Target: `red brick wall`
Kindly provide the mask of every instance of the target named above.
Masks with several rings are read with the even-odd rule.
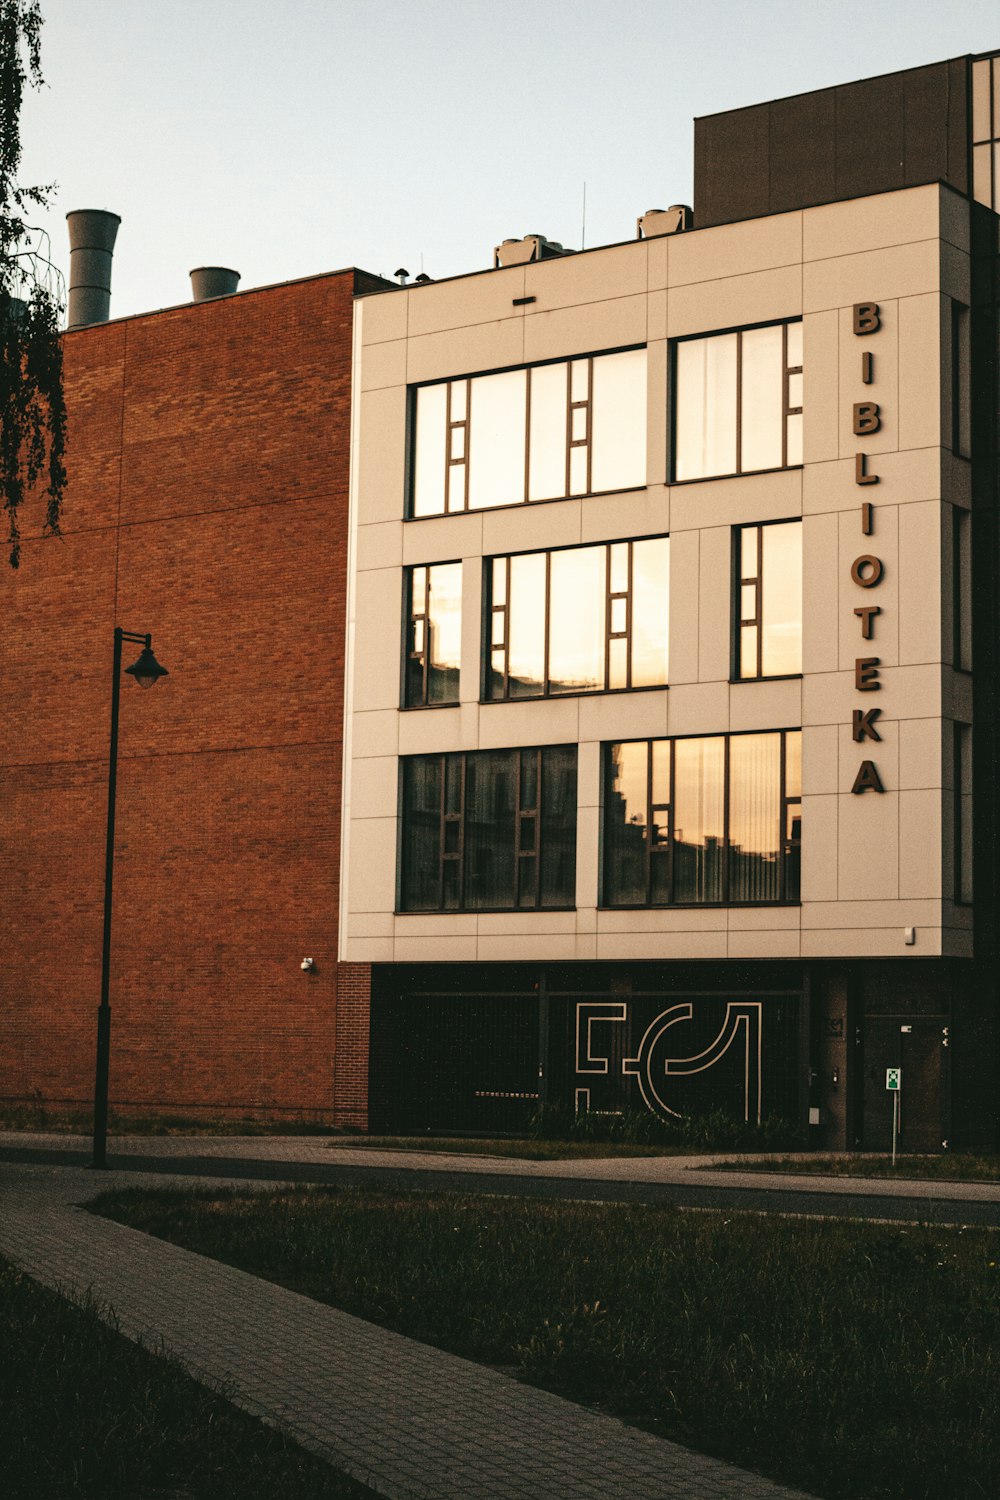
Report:
[[[112,631],[147,631],[170,676],[145,693],[125,677],[122,689],[112,970],[111,1108],[286,1116],[366,1124],[369,970],[336,965],[353,271],[73,332],[64,338],[70,433],[65,542],[38,539],[39,511],[27,518],[21,570],[0,575],[0,1099],[84,1105],[92,1095],[95,1018],[99,994]],[[315,973],[300,971],[304,956],[316,959]]]

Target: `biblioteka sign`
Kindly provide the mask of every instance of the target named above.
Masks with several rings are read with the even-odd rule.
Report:
[[[851,578],[862,589],[875,590],[884,577],[883,561],[871,553],[861,553],[851,565]],[[853,404],[853,432],[856,437],[866,437],[878,432],[881,426],[880,405],[875,401],[863,401]],[[880,742],[881,737],[875,724],[882,711],[877,707],[853,709],[852,735],[855,742],[863,745],[865,741]],[[855,665],[855,687],[858,693],[880,691],[882,684],[879,677],[880,657],[873,655],[857,657]],[[875,302],[864,302],[853,306],[853,332],[856,337],[866,337],[877,334],[881,328],[880,308]],[[865,758],[858,768],[851,790],[855,795],[870,790],[881,793],[885,790],[875,762]],[[854,609],[853,613],[859,620],[862,641],[870,641],[876,638],[876,621],[881,612],[879,604],[867,603]],[[868,470],[868,456],[863,450],[855,454],[855,483],[859,486],[876,485],[880,477]],[[861,533],[866,538],[875,534],[875,507],[870,501],[861,503]],[[875,385],[875,361],[873,352],[866,350],[861,354],[861,382],[865,385]]]

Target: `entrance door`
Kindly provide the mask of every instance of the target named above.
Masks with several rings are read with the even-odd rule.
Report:
[[[899,1149],[905,1152],[939,1152],[949,1132],[942,1117],[946,1017],[868,1017],[865,1022],[864,1053],[863,1148],[868,1151],[891,1151],[893,1102],[891,1093],[884,1088],[887,1067],[902,1067]]]

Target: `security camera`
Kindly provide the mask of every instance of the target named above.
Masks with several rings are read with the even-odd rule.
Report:
[[[315,960],[311,957],[307,957],[302,960],[300,967],[302,971],[307,972],[313,971],[315,967]]]

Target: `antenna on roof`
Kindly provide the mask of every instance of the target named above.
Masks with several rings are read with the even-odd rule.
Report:
[[[581,229],[581,249],[585,249],[586,243],[586,181],[584,181],[583,186],[582,226]]]

